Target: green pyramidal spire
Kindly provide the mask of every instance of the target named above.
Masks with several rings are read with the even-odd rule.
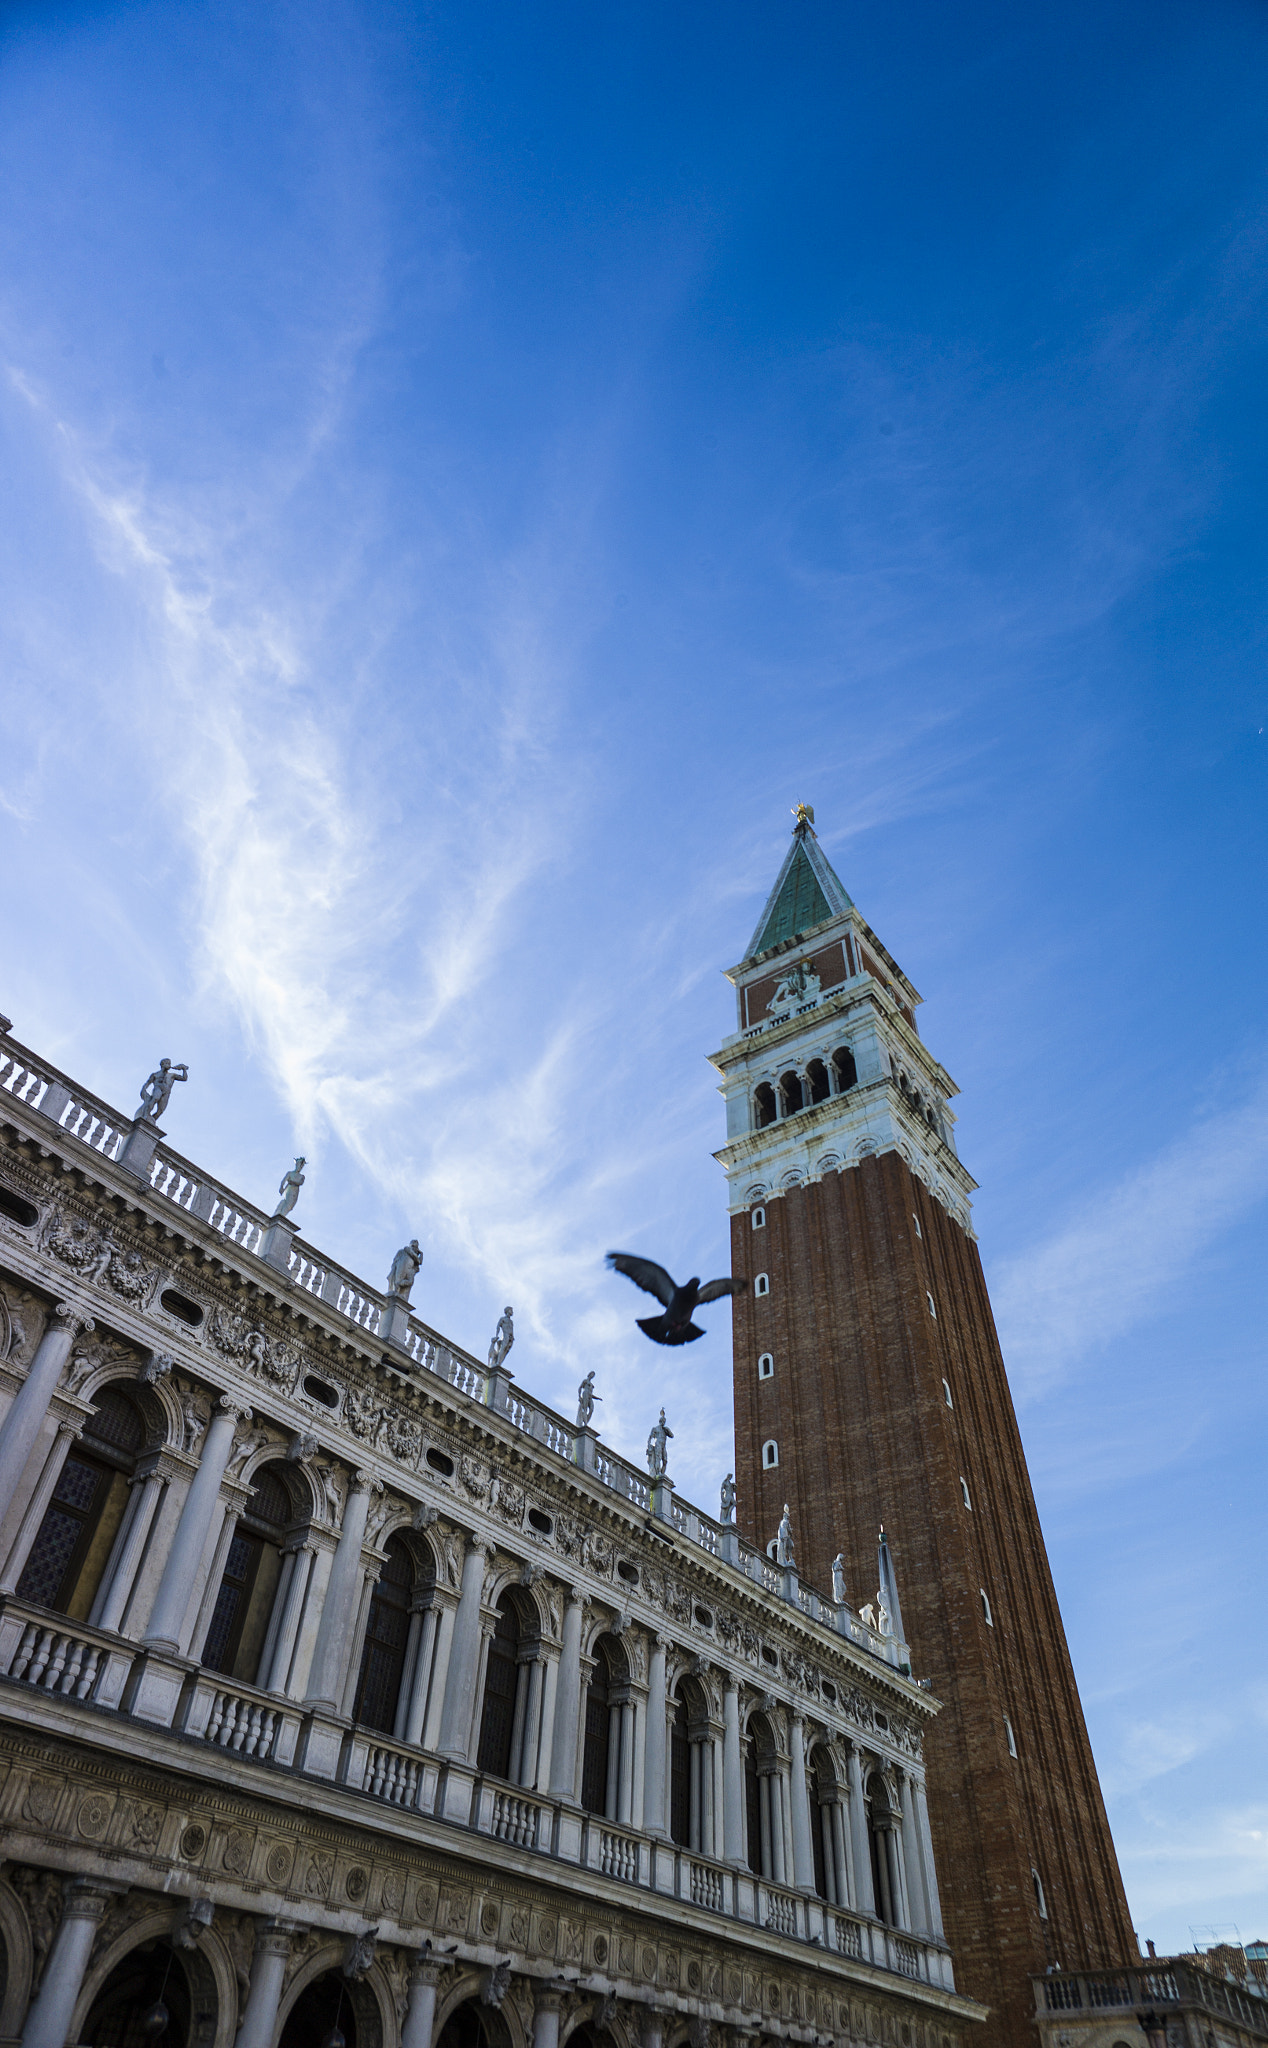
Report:
[[[794,839],[745,956],[750,958],[815,927],[852,908],[852,902],[820,848],[813,827],[814,812],[810,807],[800,804],[795,809]]]

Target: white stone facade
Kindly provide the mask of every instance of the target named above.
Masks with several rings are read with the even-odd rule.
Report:
[[[828,2044],[883,2038],[921,2048],[961,2044],[981,2010],[954,1993],[924,1799],[923,1735],[936,1704],[907,1671],[906,1649],[740,1543],[734,1531],[689,1506],[456,1346],[171,1152],[154,1126],[128,1122],[7,1037],[0,1050],[0,2037],[40,2048],[92,2041],[106,2011],[165,1956],[170,2043],[298,2048],[324,1997],[352,2048],[558,2048],[573,2035],[623,2048],[703,2048],[722,2033]]]

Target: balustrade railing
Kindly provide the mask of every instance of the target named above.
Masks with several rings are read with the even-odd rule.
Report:
[[[600,1868],[604,1874],[630,1882],[637,1882],[640,1874],[640,1846],[637,1839],[609,1829],[601,1829],[600,1834]]]
[[[421,1760],[407,1751],[385,1744],[371,1744],[366,1760],[362,1789],[371,1796],[393,1806],[411,1808],[417,1805],[423,1774]]]
[[[279,1725],[279,1711],[245,1695],[228,1689],[215,1691],[205,1731],[205,1740],[233,1753],[261,1759],[270,1755]]]
[[[865,1953],[864,1935],[861,1924],[837,1914],[832,1916],[834,1942],[839,1953],[855,1958],[862,1958]]]
[[[723,1873],[707,1864],[693,1860],[691,1864],[691,1896],[693,1903],[721,1913],[725,1907],[725,1883]]]
[[[538,1803],[528,1798],[510,1793],[497,1791],[493,1797],[489,1831],[495,1838],[516,1846],[536,1847],[541,1808]]]
[[[36,1623],[28,1623],[22,1632],[6,1674],[16,1680],[47,1691],[82,1700],[89,1697],[105,1652],[100,1647],[74,1634]]]
[[[763,1884],[762,1891],[765,1908],[763,1923],[767,1928],[784,1935],[795,1936],[798,1932],[798,1910],[796,1898]]]
[[[493,1375],[471,1355],[460,1353],[411,1315],[404,1335],[403,1352],[417,1369],[439,1374],[459,1393],[487,1407],[495,1400],[509,1424],[571,1463],[580,1456],[575,1430],[561,1417],[507,1384],[507,1374]],[[9,1040],[0,1043],[0,1093],[47,1115],[66,1132],[110,1160],[119,1156],[134,1125]],[[157,1147],[148,1173],[151,1192],[247,1253],[259,1255],[270,1219],[164,1146]],[[386,1324],[387,1300],[310,1247],[297,1243],[291,1248],[288,1278],[291,1284],[328,1306],[371,1338]],[[731,1562],[769,1593],[780,1594],[780,1573],[771,1559],[739,1542],[735,1532],[671,1494],[667,1511],[673,1530],[712,1558]],[[795,1598],[801,1613],[899,1669],[907,1661],[904,1647],[868,1628],[847,1609],[833,1607],[815,1589],[801,1584]],[[593,1477],[642,1511],[650,1510],[652,1495],[647,1475],[604,1446],[594,1453]]]

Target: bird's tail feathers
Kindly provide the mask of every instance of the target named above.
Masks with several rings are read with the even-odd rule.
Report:
[[[706,1333],[692,1323],[671,1325],[666,1315],[637,1320],[637,1326],[653,1341],[668,1345],[679,1345],[702,1337]]]

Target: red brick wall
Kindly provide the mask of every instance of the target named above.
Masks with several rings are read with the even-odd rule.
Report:
[[[766,1229],[753,1233],[748,1213],[733,1218],[733,1271],[770,1274],[769,1297],[738,1296],[734,1324],[738,1517],[742,1533],[765,1546],[789,1501],[803,1577],[829,1592],[833,1556],[843,1551],[852,1605],[875,1598],[877,1529],[883,1521],[891,1542],[914,1674],[930,1679],[943,1708],[927,1740],[929,1799],[946,1928],[961,1989],[993,2007],[981,2048],[1009,2048],[1033,2038],[1028,1974],[1058,1960],[1065,1969],[1109,1967],[1137,1952],[976,1247],[893,1152],[766,1203]],[[780,1468],[761,1471],[761,1442],[779,1441]],[[1042,1875],[1049,1920],[1039,1920],[1031,1867]],[[774,1354],[774,1378],[757,1380],[760,1352]],[[1004,1715],[1015,1729],[1018,1758],[1008,1755]],[[985,1623],[979,1588],[988,1592],[994,1626]]]

